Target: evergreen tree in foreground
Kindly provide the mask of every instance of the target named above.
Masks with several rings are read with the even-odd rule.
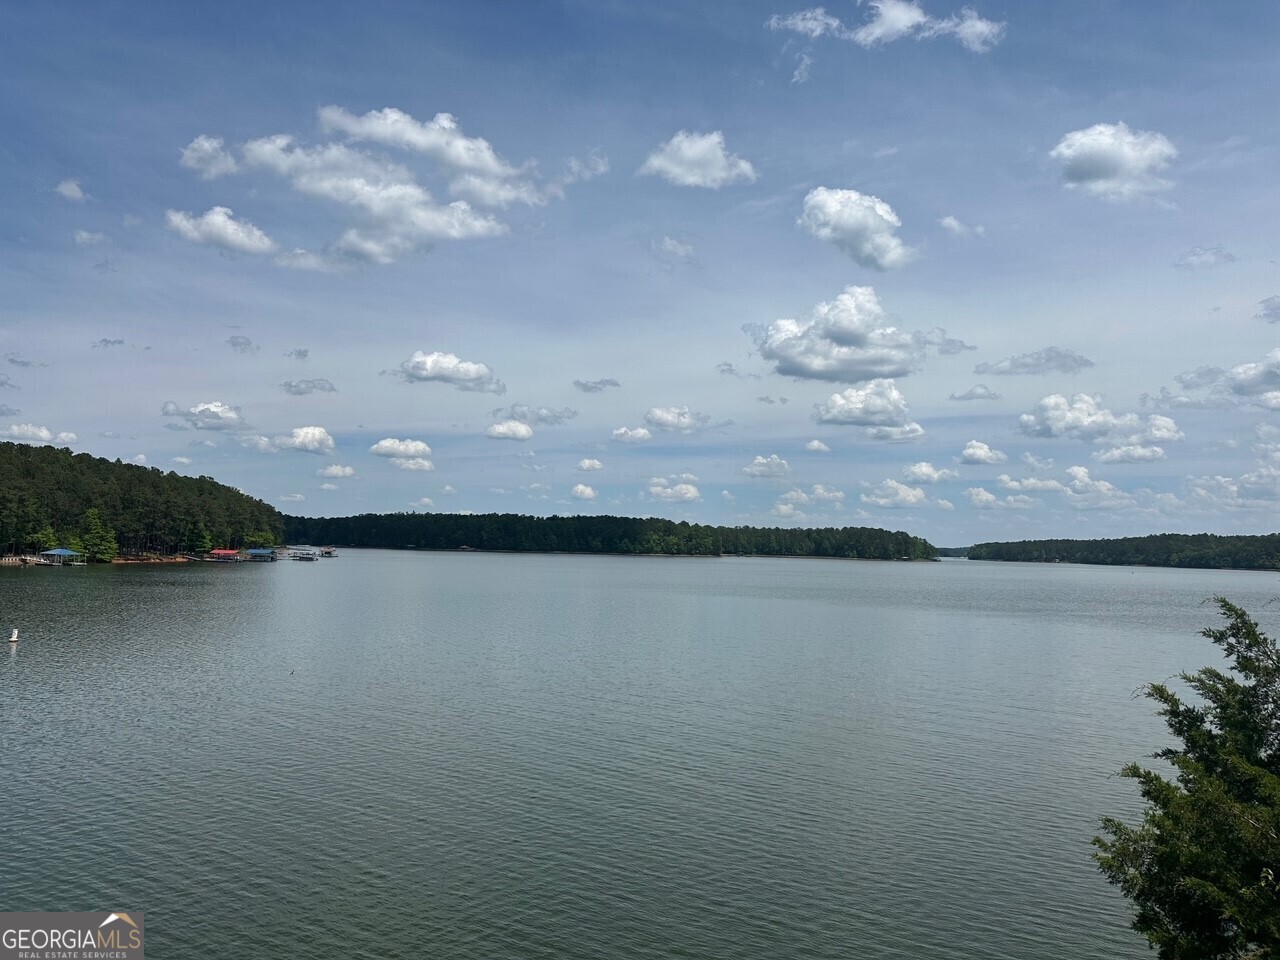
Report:
[[[1121,774],[1137,780],[1147,805],[1141,824],[1135,828],[1109,817],[1101,822],[1106,837],[1094,837],[1100,870],[1129,897],[1137,911],[1132,927],[1145,936],[1162,960],[1216,960],[1223,957],[1280,960],[1280,649],[1243,610],[1219,596],[1214,600],[1228,624],[1222,629],[1205,629],[1202,634],[1220,647],[1231,664],[1227,672],[1209,667],[1181,676],[1202,702],[1189,705],[1163,684],[1150,684],[1145,695],[1157,702],[1171,734],[1181,743],[1153,755],[1172,765],[1173,780],[1132,763]]]

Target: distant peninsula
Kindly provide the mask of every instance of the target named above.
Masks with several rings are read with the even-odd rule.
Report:
[[[207,477],[192,477],[53,447],[0,442],[0,555],[15,555],[58,547],[70,548],[94,563],[125,557],[150,557],[208,553],[212,549],[270,546],[286,542],[397,549],[681,555],[686,556],[756,555],[894,560],[931,560],[936,548],[923,538],[876,528],[768,528],[712,526],[654,518],[599,516],[536,517],[510,514],[473,515],[414,513],[369,514],[342,518],[288,517],[266,503]]]
[[[1255,535],[1159,534],[1140,537],[1088,540],[1041,540],[982,543],[967,548],[968,559],[1033,562],[1064,562],[1086,564],[1177,567],[1219,569],[1280,570],[1280,534]]]

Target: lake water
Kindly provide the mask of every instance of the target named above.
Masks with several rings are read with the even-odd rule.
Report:
[[[1218,659],[1197,631],[1217,620],[1205,597],[1228,594],[1276,633],[1280,581],[1270,574],[945,561],[933,564],[767,559],[700,559],[408,553],[345,550],[338,559],[307,563],[0,570],[0,628],[20,627],[24,642],[0,653],[0,910],[142,910],[151,955],[306,958],[1134,958],[1151,956],[1127,926],[1127,906],[1088,859],[1099,815],[1136,813],[1135,791],[1113,771],[1163,745],[1162,726],[1136,687]]]

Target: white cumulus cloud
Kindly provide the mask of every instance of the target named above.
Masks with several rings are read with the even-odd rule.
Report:
[[[232,209],[222,206],[215,206],[198,217],[184,211],[168,210],[166,216],[168,227],[190,242],[215,246],[229,251],[254,255],[272,254],[277,248],[276,243],[264,232],[249,222],[235,220]]]
[[[668,478],[656,477],[650,479],[648,486],[648,493],[653,499],[664,502],[691,502],[701,500],[699,488],[691,482],[683,481],[678,477]]]
[[[1159,176],[1178,155],[1177,149],[1163,134],[1150,131],[1133,131],[1123,122],[1113,124],[1103,123],[1067,133],[1050,153],[1050,157],[1061,162],[1063,181],[1066,186],[1111,201],[1124,201],[1152,195],[1170,189],[1172,182]]]
[[[371,446],[368,451],[375,456],[394,458],[425,457],[431,455],[432,451],[429,445],[424,441],[408,439],[384,438]]]
[[[767,457],[760,455],[755,456],[752,463],[742,468],[742,472],[748,476],[760,478],[777,478],[787,476],[790,472],[790,467],[787,461],[776,454],[772,454]]]
[[[744,158],[728,153],[723,132],[699,133],[681,130],[668,141],[660,145],[646,160],[637,173],[644,175],[656,175],[678,186],[690,186],[717,189],[732,183],[753,181],[758,177],[751,163]]]
[[[831,452],[831,448],[825,443],[818,439],[814,439],[806,442],[805,449],[810,452],[825,453]]]
[[[223,138],[201,134],[196,137],[182,150],[180,162],[183,167],[197,171],[203,180],[212,180],[222,176],[236,172],[238,165],[235,159],[225,148]]]
[[[518,441],[525,441],[533,437],[533,430],[528,424],[518,420],[509,419],[490,425],[485,431],[485,435],[494,439],[502,439]]]
[[[54,189],[58,194],[68,201],[77,202],[81,202],[86,199],[86,195],[77,179],[65,179],[58,184]]]
[[[277,448],[317,454],[334,452],[335,446],[335,441],[325,428],[318,426],[304,426],[291,429],[291,434],[273,437],[273,443]]]
[[[571,491],[571,496],[576,499],[586,501],[591,501],[596,500],[598,495],[595,489],[588,485],[579,483],[574,485]]]
[[[617,428],[612,431],[612,438],[616,441],[626,443],[635,443],[647,441],[652,439],[652,433],[644,426],[632,428],[626,427],[621,427]]]
[[[958,471],[945,468],[938,468],[928,461],[922,461],[903,467],[902,476],[911,483],[935,483],[955,479],[959,477]]]
[[[648,425],[660,430],[692,433],[706,426],[710,419],[708,415],[692,411],[686,406],[676,406],[658,407],[654,406],[647,411],[644,418]]]
[[[922,436],[924,431],[919,424],[911,420],[905,398],[891,379],[876,379],[862,387],[851,387],[840,393],[832,394],[825,403],[815,405],[814,420],[822,423],[868,427],[868,435],[875,439],[904,440]]]
[[[914,258],[915,252],[896,235],[901,221],[889,204],[877,197],[860,193],[856,190],[819,187],[809,192],[804,201],[803,210],[797,223],[817,238],[835,246],[861,266],[882,271],[896,269],[905,265]]]
[[[1008,459],[1006,454],[992,448],[986,443],[972,439],[966,445],[960,456],[960,462],[967,464],[992,464],[1004,462]]]
[[[505,384],[496,378],[490,368],[485,363],[462,360],[456,354],[436,351],[429,354],[420,350],[400,364],[398,374],[405,382],[442,382],[450,384],[463,391],[503,394],[506,390]]]
[[[67,444],[75,443],[78,439],[76,434],[69,432],[53,432],[46,427],[28,423],[16,423],[0,430],[0,436],[10,440],[36,445],[42,445],[54,443]]]
[[[162,415],[169,417],[180,417],[193,429],[202,430],[238,430],[244,428],[246,424],[239,407],[232,406],[219,401],[198,403],[189,408],[180,408],[174,401],[166,401],[162,407]]]
[[[1072,374],[1094,366],[1094,362],[1072,350],[1050,346],[1031,353],[1013,356],[996,362],[983,362],[974,367],[974,374],[1007,375],[1042,375],[1050,373]]]
[[[356,473],[355,468],[350,466],[337,464],[331,464],[316,471],[318,476],[329,478],[347,478],[354,477]]]
[[[576,469],[582,472],[589,472],[602,470],[605,466],[599,459],[591,458],[584,458],[578,461]]]

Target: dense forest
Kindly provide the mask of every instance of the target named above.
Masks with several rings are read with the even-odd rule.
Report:
[[[712,556],[725,554],[876,559],[932,559],[936,551],[927,541],[904,533],[871,528],[824,528],[818,529],[722,527],[675,522],[663,519],[602,516],[534,517],[506,514],[473,515],[398,513],[336,518],[285,517],[287,538],[290,542],[388,548],[502,550],[524,552],[562,552]]]
[[[1280,534],[1256,536],[1223,536],[1208,534],[1161,534],[1142,537],[1094,540],[1049,540],[975,544],[967,550],[969,559],[1042,562],[1068,562],[1086,564],[1163,566],[1201,568],[1261,569],[1280,569]]]
[[[109,560],[118,555],[170,554],[207,551],[214,547],[241,547],[276,544],[283,539],[283,518],[275,508],[206,477],[190,478],[175,473],[74,453],[67,449],[2,442],[0,446],[0,554],[28,553],[60,546],[83,552],[92,560]]]

